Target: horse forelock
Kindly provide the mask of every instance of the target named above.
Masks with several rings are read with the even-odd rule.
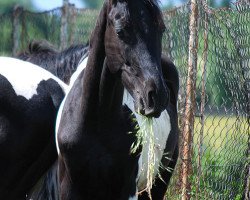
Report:
[[[162,12],[160,8],[160,1],[158,0],[137,0],[139,1],[143,1],[150,10],[152,14],[154,19],[156,19],[155,21],[159,26],[160,29],[165,29],[165,28]],[[113,1],[111,1],[113,0],[109,1],[109,5],[110,9],[111,9]],[[136,0],[129,0],[128,3],[129,5],[129,2],[132,2]]]

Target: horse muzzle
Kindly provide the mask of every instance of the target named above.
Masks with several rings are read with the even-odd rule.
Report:
[[[167,88],[163,87],[163,89],[158,91],[156,87],[148,86],[149,87],[145,87],[143,94],[139,94],[139,95],[135,104],[135,109],[138,113],[147,117],[153,117],[158,118],[161,114],[162,111],[165,110],[168,104],[169,100],[169,93]],[[153,85],[155,84],[150,84]]]

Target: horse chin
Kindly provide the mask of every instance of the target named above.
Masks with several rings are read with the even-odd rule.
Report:
[[[144,115],[148,118],[159,118],[161,114],[161,112],[157,112],[159,111],[155,112],[152,112],[154,113],[149,112]]]
[[[148,118],[158,118],[160,117],[163,110],[162,111],[149,108],[145,108],[140,106],[137,106],[139,105],[135,103],[134,106],[135,112],[138,114]]]

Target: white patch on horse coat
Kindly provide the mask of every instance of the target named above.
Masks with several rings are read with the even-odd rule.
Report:
[[[134,196],[129,197],[129,199],[127,200],[137,200],[138,198],[138,196],[136,195]]]
[[[153,126],[154,140],[157,148],[155,148],[155,159],[156,157],[154,168],[154,177],[156,176],[159,171],[160,163],[163,156],[164,151],[169,134],[171,129],[170,118],[168,113],[166,110],[161,113],[161,116],[158,118],[154,118],[153,121]],[[147,182],[147,177],[148,165],[147,163],[148,159],[148,155],[149,143],[146,143],[143,148],[142,151],[141,155],[138,162],[138,167],[137,184],[137,188],[139,192],[146,188]],[[143,122],[143,117],[137,114],[134,110],[134,106],[133,99],[127,90],[124,90],[123,104],[125,104],[132,110],[136,117],[136,118],[139,125],[140,127]]]
[[[88,57],[86,57],[79,65],[77,68],[77,69],[72,75],[70,79],[70,81],[68,91],[67,91],[65,96],[61,104],[57,115],[56,124],[56,135],[55,133],[56,141],[56,146],[58,155],[60,155],[60,151],[58,141],[58,130],[60,125],[61,117],[64,105],[69,92],[73,86],[80,73],[84,70],[87,64]]]
[[[24,97],[29,100],[30,99],[35,95],[37,94],[37,88],[39,83],[43,80],[53,79],[58,82],[58,83],[62,88],[65,91],[67,87],[68,86],[64,83],[58,78],[46,70],[45,70],[38,66],[28,62],[23,61],[18,59],[7,57],[0,57],[0,74],[4,76],[11,84],[17,95],[20,95]]]

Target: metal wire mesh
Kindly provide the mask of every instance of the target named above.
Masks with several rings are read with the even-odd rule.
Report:
[[[5,13],[7,14],[0,15],[0,25],[1,29],[0,30],[0,34],[3,39],[1,39],[0,47],[0,51],[1,55],[9,55],[11,54],[13,42],[12,41],[12,18],[11,13]]]
[[[250,9],[249,4],[237,3],[234,9],[209,10],[201,5],[200,6],[199,24],[197,80],[196,81],[196,109],[192,144],[192,156],[191,167],[192,171],[189,177],[191,187],[188,192],[191,199],[239,199],[243,198],[244,192],[244,181],[247,174],[243,173],[247,163],[247,153],[249,134],[249,125],[247,121],[249,114],[248,106],[249,102],[249,93],[250,35]],[[187,4],[181,8],[167,13],[166,22],[168,29],[171,33],[167,44],[177,44],[173,47],[167,48],[171,58],[175,61],[176,66],[179,68],[181,80],[180,105],[180,113],[181,125],[183,122],[183,115],[185,107],[185,93],[187,74],[187,66],[189,31],[188,27],[189,19],[190,5]],[[179,176],[182,170],[180,167],[183,158],[181,153],[175,177],[172,183],[174,185],[168,192],[167,196],[171,199],[177,199],[181,197],[182,193],[181,183],[182,177]],[[183,146],[183,142],[180,142],[180,150]]]
[[[250,4],[237,2],[232,9],[211,10],[204,4],[199,4],[197,62],[196,90],[194,130],[192,130],[192,139],[189,144],[191,148],[191,160],[189,160],[191,171],[188,177],[190,186],[186,188],[190,199],[239,199],[243,198],[247,174],[245,169],[249,161],[247,153],[249,149],[249,133],[250,63]],[[34,13],[27,11],[22,11],[18,18],[19,22],[18,27],[13,27],[14,14],[10,13],[0,16],[0,36],[0,55],[9,55],[26,48],[29,41],[33,39],[45,39],[62,49],[62,37],[67,46],[74,43],[87,43],[99,11],[95,10],[77,9],[70,5],[68,12],[61,8],[41,13]],[[163,39],[163,49],[179,69],[180,79],[179,109],[180,131],[180,153],[183,148],[183,127],[185,119],[185,108],[187,92],[188,64],[190,31],[189,29],[190,3],[169,11],[163,11],[166,27],[166,32]],[[166,195],[166,199],[179,199],[183,197],[182,171],[183,154],[181,154],[168,191]],[[12,49],[16,39],[17,49]],[[12,33],[15,28],[16,34]]]

